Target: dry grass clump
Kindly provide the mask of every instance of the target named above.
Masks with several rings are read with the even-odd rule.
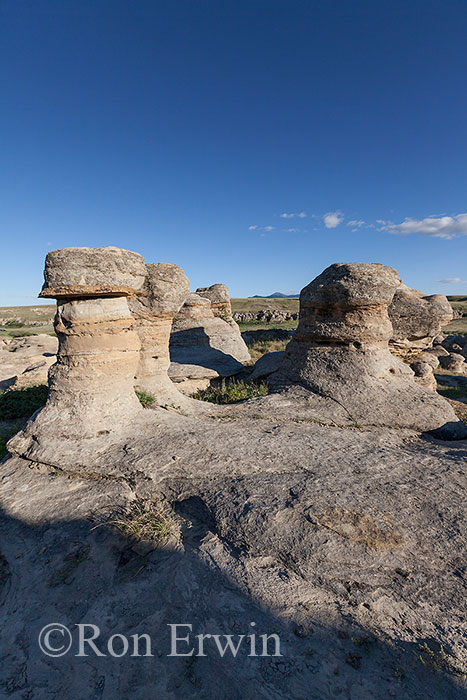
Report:
[[[159,503],[155,504],[141,499],[137,499],[119,516],[107,522],[121,532],[124,537],[133,541],[161,541],[167,539],[170,535],[176,531],[176,524],[171,511],[165,503]]]

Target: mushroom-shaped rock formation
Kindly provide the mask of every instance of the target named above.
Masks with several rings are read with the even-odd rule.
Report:
[[[104,248],[67,248],[49,253],[46,258],[44,288],[39,296],[57,298],[57,310],[53,324],[59,340],[57,362],[49,369],[49,396],[46,404],[7,445],[10,452],[32,460],[61,466],[72,463],[77,466],[94,462],[98,455],[111,444],[124,438],[129,425],[143,410],[134,392],[134,378],[139,364],[140,342],[128,305],[127,297],[141,292],[146,273],[144,259],[136,253],[112,247]]]
[[[170,363],[169,344],[173,318],[183,305],[189,293],[189,282],[183,270],[176,265],[165,263],[152,263],[146,265],[147,273],[142,295],[129,299],[129,305],[134,318],[141,343],[140,357],[135,382],[137,387],[155,397],[158,405],[181,405],[186,399],[177,389],[167,375]]]
[[[170,342],[170,355],[172,363],[169,374],[175,381],[180,381],[185,377],[196,375],[197,380],[214,378],[219,376],[224,377],[231,376],[239,372],[243,367],[242,363],[248,361],[250,357],[247,347],[241,336],[239,330],[220,318],[215,316],[211,308],[210,300],[192,292],[174,320]],[[199,374],[204,371],[203,377]]]
[[[332,401],[353,421],[360,424],[414,429],[421,432],[438,430],[438,436],[463,437],[467,435],[466,427],[457,418],[449,403],[440,396],[416,383],[411,369],[390,353],[388,343],[393,334],[392,325],[388,315],[388,307],[400,282],[396,270],[379,264],[337,263],[329,267],[305,288],[300,293],[300,319],[298,327],[286,350],[279,371],[269,379],[279,390],[291,384],[298,384],[321,397]]]

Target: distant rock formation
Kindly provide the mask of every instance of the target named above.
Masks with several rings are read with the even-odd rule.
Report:
[[[389,344],[389,348],[392,354],[409,364],[414,372],[416,381],[421,385],[435,391],[437,384],[433,372],[438,365],[438,361],[434,360],[435,354],[430,357],[426,350],[430,351],[442,332],[442,327],[451,321],[453,317],[453,310],[445,295],[424,295],[422,291],[411,289],[402,283],[396,291],[388,309],[389,316],[393,326],[393,333]]]
[[[237,327],[235,322],[233,319],[229,291],[226,285],[217,283],[207,287],[201,287],[196,290],[196,294],[198,294],[202,297],[209,299],[214,316],[220,318],[228,323]]]
[[[317,395],[335,401],[354,421],[367,425],[381,425],[427,431],[440,430],[439,434],[461,435],[467,434],[464,424],[459,421],[450,405],[440,396],[416,383],[411,369],[389,352],[389,341],[394,333],[387,309],[401,283],[394,269],[379,264],[339,263],[330,266],[300,293],[300,323],[286,350],[278,372],[269,378],[276,386],[298,384]]]
[[[214,313],[209,299],[197,293],[192,293],[174,319],[170,341],[170,355],[172,363],[168,374],[175,382],[182,382],[186,379],[196,380],[196,384],[189,384],[193,387],[203,385],[203,380],[210,380],[216,377],[225,377],[234,375],[243,369],[243,363],[250,360],[248,349],[235,322],[230,323]],[[227,307],[216,307],[222,310]]]

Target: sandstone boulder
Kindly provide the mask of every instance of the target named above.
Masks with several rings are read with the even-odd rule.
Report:
[[[459,373],[460,374],[464,374],[467,367],[464,356],[458,353],[453,352],[446,356],[441,356],[439,359],[441,367],[444,369]]]
[[[217,283],[207,287],[201,287],[196,289],[196,293],[205,298],[209,299],[214,316],[220,318],[235,327],[238,327],[232,316],[232,311],[228,287],[223,284]]]
[[[181,310],[174,318],[170,343],[170,355],[172,363],[191,366],[197,365],[208,370],[207,376],[212,376],[212,369],[221,377],[232,376],[243,369],[242,363],[247,362],[250,358],[247,347],[241,336],[239,330],[220,318],[215,316],[211,308],[211,300],[194,293],[189,296]],[[180,376],[180,367],[170,371],[170,376]]]
[[[445,295],[434,295],[426,296],[422,292],[410,288],[402,284],[396,290],[388,309],[389,317],[393,326],[393,333],[391,339],[390,346],[397,353],[412,349],[419,350],[433,345],[434,339],[440,335],[441,328],[453,319],[453,310]]]

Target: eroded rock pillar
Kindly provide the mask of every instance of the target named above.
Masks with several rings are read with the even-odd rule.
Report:
[[[90,464],[103,449],[123,438],[130,423],[143,410],[134,392],[134,378],[139,362],[140,342],[126,298],[141,291],[145,278],[144,258],[136,253],[112,247],[104,248],[69,248],[52,252],[47,255],[44,275],[45,283],[40,296],[58,299],[54,325],[59,341],[57,361],[49,370],[49,395],[46,405],[8,445],[10,452],[30,459],[55,465]]]
[[[186,403],[186,399],[177,389],[169,378],[167,373],[170,365],[169,344],[173,318],[183,305],[189,293],[189,281],[182,269],[176,265],[165,263],[152,263],[146,265],[146,276],[143,294],[132,298],[129,303],[136,325],[141,344],[140,356],[136,373],[135,383],[138,388],[153,395],[159,405],[172,405],[177,406]]]
[[[348,263],[333,264],[301,291],[300,298],[300,318],[298,327],[286,350],[279,371],[270,378],[270,382],[280,387],[281,383],[299,384],[319,396],[333,400],[356,424],[379,425],[397,428],[402,427],[423,431],[440,430],[444,437],[458,437],[467,435],[465,427],[457,418],[451,406],[440,396],[416,383],[412,369],[390,353],[388,343],[394,332],[387,310],[400,283],[399,277],[394,269],[378,264]]]

